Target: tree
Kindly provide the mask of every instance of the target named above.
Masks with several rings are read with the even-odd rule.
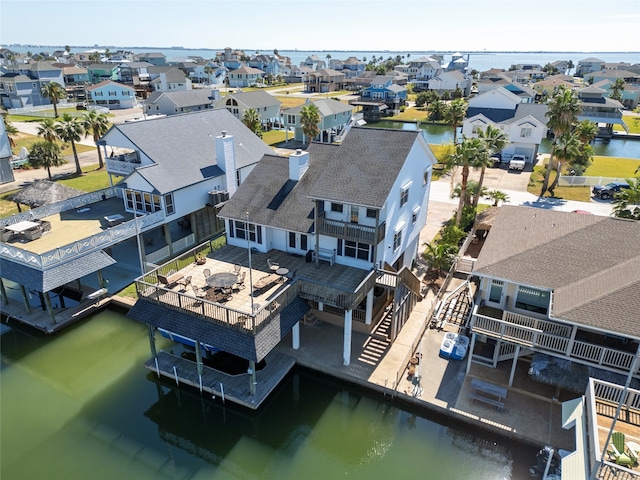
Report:
[[[8,114],[3,112],[2,117],[5,131],[6,131],[9,142],[11,148],[15,148],[16,146],[15,138],[19,132],[17,128],[8,120]]]
[[[85,133],[83,125],[79,119],[75,118],[68,114],[64,114],[61,121],[56,124],[56,131],[58,138],[65,142],[69,142],[72,148],[76,167],[75,175],[81,175],[82,173],[75,143],[81,140]]]
[[[500,152],[508,143],[508,137],[502,130],[489,124],[485,130],[478,131],[478,137],[485,143],[486,155],[484,158],[477,158],[478,162],[474,166],[482,168],[481,169],[480,177],[478,181],[479,185],[479,191],[482,191],[482,187],[484,179],[486,168],[492,164],[491,156],[496,153]],[[475,195],[474,197],[473,208],[477,207],[480,195]]]
[[[427,120],[437,121],[442,120],[443,117],[446,110],[446,104],[439,99],[438,99],[428,104],[427,110],[428,114]]]
[[[462,176],[460,188],[460,199],[458,208],[456,214],[456,224],[461,225],[463,210],[467,196],[468,179],[469,175],[470,165],[474,165],[479,163],[481,159],[487,156],[487,151],[485,142],[479,138],[468,138],[463,135],[461,143],[455,145],[455,152],[449,159],[449,167],[462,166]]]
[[[435,269],[439,277],[444,271],[448,271],[451,266],[455,255],[457,251],[457,247],[454,245],[442,242],[432,242],[430,243],[425,243],[426,249],[423,254],[423,258],[429,263],[430,268]]]
[[[555,149],[554,149],[556,160],[556,168],[557,172],[552,183],[549,185],[548,189],[552,195],[556,187],[564,165],[570,163],[580,155],[580,141],[575,130],[574,131],[566,132],[558,138],[554,140]]]
[[[273,52],[274,56],[278,57],[279,56],[279,52],[277,48],[274,48]]]
[[[70,53],[71,51],[71,47],[68,45],[66,45],[65,48],[64,48],[67,53]]]
[[[43,167],[47,169],[48,176],[49,180],[52,180],[50,169],[52,167],[57,167],[67,162],[62,155],[58,144],[47,141],[39,141],[34,143],[33,143],[29,151],[29,162],[34,168]]]
[[[548,110],[546,114],[547,119],[547,126],[553,131],[554,139],[552,144],[550,157],[541,191],[540,196],[544,195],[548,189],[549,182],[552,169],[556,145],[559,138],[564,134],[570,131],[577,118],[580,108],[579,100],[575,92],[561,85],[553,95],[548,104]]]
[[[99,169],[103,169],[104,164],[101,150],[97,143],[102,136],[106,133],[109,127],[109,122],[107,114],[94,111],[89,111],[83,115],[82,120],[84,130],[87,134],[91,134],[96,145],[99,161]]]
[[[242,120],[243,124],[259,137],[262,138],[262,126],[258,112],[254,108],[249,108],[244,112]]]
[[[634,179],[627,179],[630,188],[626,189],[621,189],[621,191],[614,195],[613,205],[614,205],[612,214],[616,217],[621,218],[626,218],[640,220],[640,178],[636,178]]]
[[[39,122],[40,124],[37,128],[37,135],[42,137],[45,141],[53,143],[58,140],[58,136],[54,120],[50,119],[45,119]]]
[[[459,125],[461,125],[466,115],[468,105],[466,101],[462,99],[457,99],[449,103],[444,112],[444,121],[449,125],[451,125],[454,129],[454,136],[453,140],[454,144],[457,143],[457,130]]]
[[[509,196],[505,193],[501,191],[497,190],[491,190],[485,194],[484,198],[486,198],[493,201],[493,206],[497,206],[500,201],[504,202],[508,202],[509,200]]]
[[[300,119],[304,137],[309,137],[309,142],[319,135],[320,131],[319,125],[320,119],[320,112],[316,105],[312,103],[307,103],[300,111]]]
[[[99,63],[101,59],[101,57],[100,53],[96,51],[97,52],[93,52],[89,55],[89,59],[91,62],[98,63]]]
[[[568,60],[567,65],[567,74],[570,74],[571,70],[574,68],[574,64],[573,64],[572,60]]]
[[[617,78],[614,83],[611,87],[611,94],[608,96],[612,99],[622,102],[622,93],[625,88],[625,81],[621,78]]]
[[[52,104],[54,108],[54,117],[57,118],[58,116],[57,105],[60,100],[66,99],[67,95],[65,89],[59,84],[55,82],[50,82],[45,84],[41,86],[40,92],[42,96],[49,99]]]
[[[210,65],[206,65],[204,68],[204,73],[207,75],[208,79],[208,83],[211,84],[211,75],[214,71],[214,70]]]

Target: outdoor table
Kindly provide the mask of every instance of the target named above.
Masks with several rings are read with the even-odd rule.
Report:
[[[12,231],[16,233],[22,233],[32,228],[40,227],[40,224],[35,222],[25,220],[11,225],[7,225],[5,228]]]
[[[107,222],[108,222],[109,226],[113,226],[119,223],[125,218],[120,214],[112,214],[114,215],[109,215],[104,217]]]
[[[213,274],[206,278],[206,282],[210,287],[219,288],[227,288],[232,286],[236,283],[237,279],[237,275],[235,273],[227,272],[222,272]]]

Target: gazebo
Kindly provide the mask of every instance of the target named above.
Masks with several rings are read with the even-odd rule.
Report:
[[[16,203],[19,211],[21,211],[21,205],[25,205],[31,208],[35,208],[54,203],[85,194],[85,192],[45,179],[36,180],[30,185],[24,188],[18,192],[9,196],[7,199]]]

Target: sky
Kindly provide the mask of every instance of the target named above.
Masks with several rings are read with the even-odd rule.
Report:
[[[233,0],[127,0],[0,0],[0,45],[21,44],[63,46],[171,47],[180,46],[191,49],[228,47],[247,50],[385,51],[517,51],[636,52],[640,50],[640,0],[340,0]]]

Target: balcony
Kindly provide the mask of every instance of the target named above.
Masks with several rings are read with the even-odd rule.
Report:
[[[470,326],[473,332],[493,338],[520,345],[537,351],[567,358],[591,366],[603,368],[625,374],[633,367],[634,353],[620,350],[576,339],[576,326],[530,317],[512,312],[489,308],[475,306]]]
[[[106,160],[107,171],[112,174],[123,176],[130,175],[141,163],[138,152],[134,151],[124,153],[110,156]]]
[[[318,232],[323,235],[350,241],[365,243],[372,245],[377,245],[384,239],[386,226],[384,223],[376,227],[363,225],[337,220],[327,219],[324,212],[318,217]]]

